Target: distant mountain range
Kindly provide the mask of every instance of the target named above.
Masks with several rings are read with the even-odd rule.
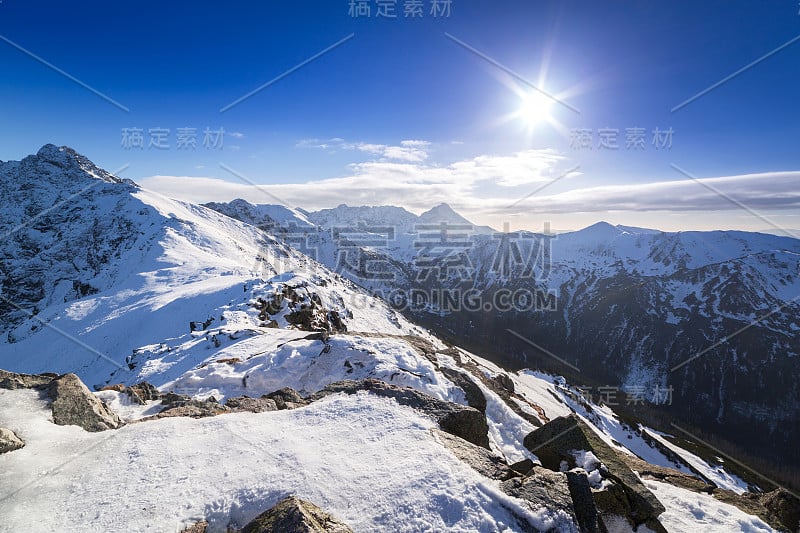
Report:
[[[625,404],[623,389],[645,393],[646,400],[661,404],[664,411],[746,447],[752,454],[767,457],[791,448],[786,460],[800,466],[800,454],[794,445],[800,438],[800,388],[797,371],[800,343],[800,241],[788,237],[736,231],[673,232],[598,223],[579,231],[549,235],[521,231],[507,234],[475,226],[444,204],[418,217],[399,207],[340,207],[314,212],[302,212],[303,219],[279,222],[249,216],[277,207],[251,206],[242,200],[208,206],[303,246],[303,251],[342,275],[374,292],[414,319],[457,342],[491,353],[496,360],[513,368],[535,365],[573,376],[589,384],[596,398],[600,387],[620,389],[617,401]]]
[[[237,530],[290,494],[300,494],[362,531],[473,530],[505,531],[726,530],[746,524],[754,530],[796,529],[784,511],[792,495],[719,456],[699,440],[656,430],[621,409],[632,396],[674,419],[727,436],[753,455],[777,454],[781,467],[798,464],[798,310],[800,242],[789,238],[741,232],[668,233],[601,223],[569,234],[503,233],[474,225],[444,204],[418,216],[398,207],[341,207],[315,212],[238,201],[201,206],[169,199],[111,175],[67,147],[45,146],[35,155],[0,167],[0,529],[108,530],[174,530],[204,519],[209,531]],[[117,432],[110,438],[81,430]]]

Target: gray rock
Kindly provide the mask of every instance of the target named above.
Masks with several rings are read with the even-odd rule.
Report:
[[[593,491],[594,499],[600,514],[625,516],[634,527],[655,519],[666,510],[659,500],[650,492],[617,452],[600,439],[592,429],[574,415],[566,417],[558,417],[527,435],[524,440],[524,445],[541,460],[542,465],[552,470],[558,471],[562,461],[566,461],[571,467],[575,466],[574,458],[571,452],[579,450],[592,451],[605,467],[600,471],[604,478],[613,481],[612,486],[602,491]]]
[[[286,387],[261,397],[273,400],[280,410],[291,409],[308,405],[309,401],[303,398],[298,392],[291,388]]]
[[[480,388],[466,373],[442,366],[438,369],[458,387],[464,392],[468,405],[485,414],[487,403],[485,396]]]
[[[443,401],[409,387],[400,387],[375,379],[356,380],[346,380],[334,383],[310,397],[313,401],[331,394],[340,393],[354,394],[360,391],[366,391],[379,396],[393,398],[400,404],[414,408],[434,419],[444,431],[460,437],[473,444],[489,449],[488,426],[485,416],[479,410],[450,402]]]
[[[22,448],[25,444],[14,432],[6,428],[0,428],[0,454],[2,454]]]
[[[77,425],[90,432],[95,432],[118,428],[124,424],[117,414],[109,409],[104,402],[94,396],[76,375],[70,373],[56,378],[50,383],[48,391],[52,401],[52,412],[54,422],[58,425]]]
[[[800,500],[788,491],[782,488],[779,488],[761,496],[760,502],[771,514],[777,518],[781,525],[791,531],[800,531]]]
[[[491,479],[504,481],[513,477],[517,477],[521,475],[509,467],[504,459],[496,455],[489,450],[471,443],[459,437],[450,434],[441,430],[434,428],[431,431],[449,451],[459,459],[470,466],[479,473]]]
[[[279,410],[275,400],[266,397],[258,398],[252,398],[246,396],[229,398],[224,405],[234,412],[251,412],[256,413]]]
[[[566,475],[561,472],[554,472],[544,468],[536,466],[528,476],[513,478],[501,483],[501,488],[506,494],[524,500],[532,511],[538,511],[543,508],[553,511],[559,511],[565,514],[573,525],[578,523],[568,485]],[[525,522],[521,522],[521,526],[527,531],[537,531]]]
[[[493,377],[494,381],[496,382],[506,390],[511,393],[515,393],[515,386],[512,378],[508,374],[504,373],[499,373]]]
[[[199,521],[184,529],[179,533],[206,533],[208,526],[209,525],[207,521]]]
[[[569,489],[578,523],[582,532],[589,533],[596,533],[602,530],[599,522],[599,518],[592,490],[586,474],[582,472],[570,471],[566,473]]]
[[[286,498],[270,509],[257,517],[242,529],[242,533],[352,533],[352,529],[347,525],[310,502],[291,496]]]
[[[155,386],[147,382],[141,382],[126,388],[123,390],[130,398],[134,402],[140,405],[144,405],[148,401],[152,401],[161,399],[161,394]]]
[[[8,371],[0,370],[0,389],[7,389],[11,390],[18,389],[44,389],[59,375],[50,373],[35,375],[13,373]]]

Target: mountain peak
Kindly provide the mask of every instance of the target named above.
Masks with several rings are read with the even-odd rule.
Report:
[[[97,166],[90,160],[73,149],[67,146],[59,146],[49,143],[42,146],[35,155],[28,156],[23,160],[23,164],[36,166],[47,163],[61,169],[53,175],[57,176],[61,174],[72,177],[87,174],[92,177],[111,183],[122,183],[137,186],[132,180],[119,178]]]

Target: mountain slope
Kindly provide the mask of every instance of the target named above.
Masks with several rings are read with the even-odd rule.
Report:
[[[11,308],[0,321],[6,336],[0,339],[0,368],[20,373],[75,372],[124,420],[125,427],[98,434],[56,424],[51,385],[27,390],[25,380],[51,382],[56,376],[21,377],[0,372],[0,425],[23,439],[25,447],[0,455],[0,531],[58,527],[75,531],[111,529],[173,531],[201,518],[209,521],[209,532],[238,528],[290,492],[319,503],[360,531],[408,530],[575,531],[589,522],[661,529],[658,503],[647,516],[603,505],[617,491],[635,490],[648,501],[657,502],[632,469],[638,459],[690,478],[708,493],[725,486],[737,493],[758,489],[751,482],[645,436],[643,428],[620,421],[609,408],[585,401],[561,379],[535,372],[509,373],[486,360],[440,340],[361,288],[268,233],[204,207],[171,200],[95,170],[73,151],[47,146],[20,172],[3,172],[3,191],[22,191],[43,172],[54,182],[52,198],[69,198],[64,191],[88,189],[53,210],[71,216],[33,230],[23,224],[35,214],[36,195],[17,195],[18,210],[3,211],[3,230],[21,232],[39,248],[29,256],[16,256],[18,241],[2,242],[3,271],[32,272],[38,292],[0,294]],[[569,474],[540,467],[536,451],[524,443],[533,432],[567,415],[574,416],[608,448],[609,466],[586,462],[590,452],[566,446],[561,450],[573,464]],[[91,227],[94,263],[83,265],[58,249],[64,243],[84,238]],[[702,522],[673,506],[671,517],[724,530],[743,512],[719,500],[715,505],[733,519]],[[601,495],[578,508],[567,479],[592,480]],[[92,286],[86,293],[64,296],[61,283],[40,280],[39,273]],[[674,488],[664,500],[680,502],[694,498],[690,490]],[[258,404],[263,412],[236,412],[235,405]],[[625,483],[608,473],[608,468],[627,471]],[[761,520],[746,514],[747,521],[769,531]],[[144,400],[126,384],[148,393]]]

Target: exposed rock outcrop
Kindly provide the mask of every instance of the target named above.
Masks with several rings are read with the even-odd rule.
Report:
[[[257,413],[271,411],[275,411],[279,409],[275,400],[266,397],[256,398],[252,398],[245,396],[240,397],[230,398],[226,401],[225,406],[235,412],[250,412]]]
[[[414,408],[434,419],[444,431],[460,437],[467,441],[489,450],[488,424],[483,413],[473,408],[441,400],[409,387],[401,387],[389,384],[376,379],[355,380],[345,380],[331,384],[310,397],[314,400],[336,393],[354,394],[360,391],[366,391],[379,396],[393,398],[400,404]]]
[[[2,454],[16,450],[21,449],[25,444],[14,432],[9,429],[0,427],[0,454]]]
[[[531,452],[535,453],[545,467],[555,471],[576,467],[575,452],[582,451],[591,451],[600,462],[599,472],[605,482],[602,488],[591,488],[600,519],[618,516],[625,517],[633,528],[643,524],[656,531],[662,531],[663,527],[656,519],[665,509],[659,500],[652,494],[615,450],[602,441],[597,434],[575,415],[565,417],[559,417],[532,432],[525,437],[524,444]],[[585,489],[581,488],[583,481],[576,477],[571,477],[571,486],[572,490],[585,493]]]
[[[263,396],[261,397],[273,400],[280,410],[287,409],[291,409],[308,405],[310,402],[302,397],[298,392],[293,389],[288,387],[283,388]]]
[[[36,375],[14,373],[2,370],[0,370],[0,389],[6,389],[10,390],[19,389],[45,389],[54,379],[58,377],[58,374],[48,373]]]
[[[69,373],[52,380],[49,385],[48,392],[52,400],[52,409],[53,421],[58,425],[77,425],[90,432],[95,432],[118,428],[124,424],[117,414],[110,410],[107,405],[93,394],[89,390],[75,374]]]
[[[267,511],[257,517],[243,528],[241,533],[352,533],[352,529],[346,524],[323,510],[312,503],[293,496],[289,496]]]
[[[195,523],[188,527],[182,530],[180,533],[206,533],[208,525],[209,525],[207,521],[203,520]]]
[[[466,373],[443,366],[438,369],[458,387],[464,392],[468,405],[483,413],[486,411],[487,401],[485,396],[480,388]]]

